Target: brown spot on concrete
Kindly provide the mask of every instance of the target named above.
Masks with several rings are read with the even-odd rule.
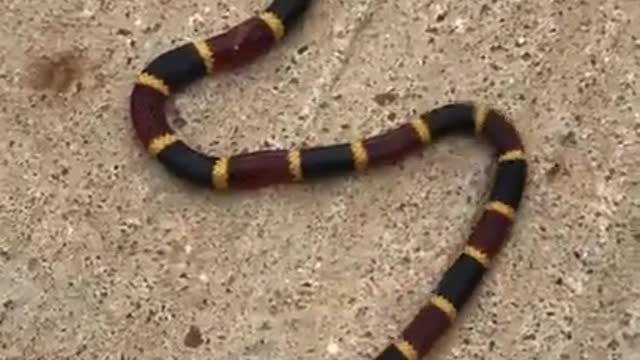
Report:
[[[547,176],[550,178],[554,178],[557,176],[561,169],[561,165],[560,164],[556,162],[547,170]]]
[[[562,137],[560,141],[562,146],[575,146],[577,143],[576,137],[576,133],[574,131],[570,131],[565,134]]]
[[[70,88],[83,74],[83,63],[84,58],[78,51],[72,50],[68,50],[50,55],[43,55],[28,66],[30,76],[29,80],[29,84],[33,89],[42,91],[49,90],[58,93],[67,92]]]
[[[553,163],[551,167],[546,170],[546,175],[549,180],[553,180],[557,178],[559,176],[568,176],[570,172],[565,163],[562,159],[559,159],[559,160]]]
[[[184,339],[184,345],[188,347],[194,348],[198,347],[203,344],[204,341],[200,330],[197,326],[193,325],[191,325]]]
[[[378,105],[383,106],[387,105],[395,101],[398,97],[398,95],[392,92],[385,92],[387,93],[383,93],[375,95],[373,99]]]

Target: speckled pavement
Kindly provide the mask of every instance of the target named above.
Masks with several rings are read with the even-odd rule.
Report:
[[[72,0],[57,1],[1,0],[0,45],[0,153],[0,360],[100,359],[125,360],[193,359],[276,360],[371,359],[408,324],[464,241],[488,189],[494,168],[488,146],[470,139],[446,139],[396,166],[362,175],[299,186],[278,186],[248,193],[217,194],[188,187],[147,156],[134,136],[128,115],[128,96],[134,78],[148,60],[173,45],[222,31],[267,5],[263,0],[154,1]],[[640,21],[639,0],[565,1],[317,0],[300,26],[276,50],[247,68],[196,84],[177,98],[171,112],[172,124],[189,143],[202,150],[219,153],[305,144],[323,144],[370,135],[404,122],[413,114],[455,100],[482,100],[507,112],[522,134],[531,164],[528,186],[512,237],[474,298],[428,359],[437,360],[640,360]]]

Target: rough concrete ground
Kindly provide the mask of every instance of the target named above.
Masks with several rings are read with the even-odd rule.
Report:
[[[221,31],[266,5],[262,0],[127,1],[69,0],[62,1],[2,0],[0,62],[1,140],[0,265],[0,359],[370,359],[405,327],[462,244],[489,186],[494,167],[487,146],[467,139],[447,139],[397,166],[337,181],[224,195],[191,189],[171,176],[146,155],[133,135],[128,116],[128,96],[134,77],[148,60],[175,44]],[[640,360],[640,29],[638,0],[459,1],[449,0],[316,0],[303,23],[274,52],[248,68],[198,84],[177,98],[171,121],[188,142],[206,151],[222,153],[269,147],[327,143],[370,135],[406,121],[411,114],[454,100],[481,99],[507,112],[522,132],[532,166],[525,200],[511,238],[481,289],[456,324],[438,344],[430,359]]]

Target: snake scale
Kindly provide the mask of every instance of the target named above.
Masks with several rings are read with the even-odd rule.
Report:
[[[253,189],[278,183],[288,183],[346,174],[396,162],[408,154],[449,135],[473,135],[487,141],[494,148],[497,168],[491,192],[478,219],[460,253],[446,270],[422,307],[399,335],[385,347],[380,349],[376,360],[418,360],[423,358],[452,323],[472,294],[508,237],[525,189],[527,166],[523,145],[517,130],[499,111],[473,102],[454,102],[416,115],[414,119],[378,135],[345,143],[303,148],[261,150],[225,156],[212,156],[198,152],[179,139],[168,123],[164,108],[168,97],[180,91],[198,79],[217,72],[240,67],[257,59],[278,44],[308,9],[312,0],[274,0],[268,7],[225,31],[203,40],[185,43],[161,54],[150,62],[137,77],[130,96],[130,112],[135,132],[147,151],[176,176],[194,184],[218,190],[239,189]]]

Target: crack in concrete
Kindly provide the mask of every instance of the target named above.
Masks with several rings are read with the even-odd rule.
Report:
[[[330,61],[329,65],[325,67],[322,75],[311,89],[312,95],[305,105],[300,115],[306,122],[303,126],[307,127],[310,123],[315,121],[318,117],[319,105],[333,90],[340,79],[348,68],[351,59],[355,52],[357,41],[365,30],[371,24],[374,13],[380,6],[382,0],[369,0],[364,3],[361,10],[355,10],[356,21],[347,24],[342,30],[346,34],[350,35],[343,40],[334,34],[333,41],[338,44]]]

